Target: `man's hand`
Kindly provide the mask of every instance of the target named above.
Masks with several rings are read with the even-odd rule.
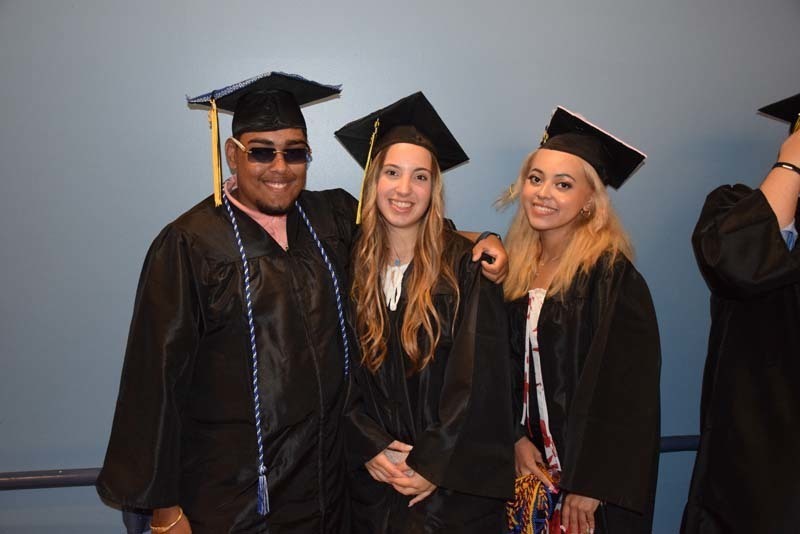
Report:
[[[569,494],[566,497],[562,506],[561,519],[562,531],[568,534],[590,534],[594,532],[595,525],[594,516],[596,510],[600,503],[597,499],[576,494]]]
[[[482,274],[491,281],[498,284],[502,283],[508,273],[508,257],[505,249],[501,241],[495,235],[490,235],[476,243],[472,250],[472,261],[478,261],[484,253],[493,258],[494,262],[481,261],[482,269]]]

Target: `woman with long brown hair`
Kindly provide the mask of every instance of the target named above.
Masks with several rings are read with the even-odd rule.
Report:
[[[556,496],[549,525],[550,532],[650,533],[658,458],[660,345],[654,308],[647,285],[633,266],[631,243],[611,205],[605,186],[619,187],[644,160],[645,155],[561,107],[556,109],[541,146],[525,158],[518,177],[501,202],[520,200],[506,239],[510,271],[503,288],[509,307],[515,387],[515,416],[518,430],[515,451],[517,474],[553,480]]]
[[[444,219],[444,199],[441,172],[468,159],[423,94],[417,93],[340,129],[336,135],[366,170],[362,195],[360,232],[353,250],[352,296],[356,327],[362,351],[361,363],[353,371],[352,393],[346,423],[347,448],[352,464],[351,489],[354,533],[414,533],[419,532],[502,533],[504,502],[513,492],[513,450],[508,343],[501,290],[481,276],[479,264],[472,262],[472,243],[451,230]]]

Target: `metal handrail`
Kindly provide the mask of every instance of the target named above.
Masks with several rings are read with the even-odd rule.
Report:
[[[36,471],[0,472],[0,491],[11,490],[38,489],[85,486],[94,486],[101,468],[83,468],[81,469],[67,469]],[[697,450],[699,443],[699,436],[694,435],[661,436],[660,453],[691,451]]]
[[[80,469],[67,469],[36,471],[24,471],[0,473],[0,490],[36,489],[87,486],[93,486],[101,468],[82,468]]]
[[[700,440],[700,435],[674,435],[670,436],[661,436],[660,451],[662,453],[693,451],[698,451]]]

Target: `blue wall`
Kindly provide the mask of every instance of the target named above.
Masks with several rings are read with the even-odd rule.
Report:
[[[663,434],[689,434],[697,431],[699,393],[708,324],[707,291],[693,263],[688,238],[706,193],[721,182],[757,183],[769,168],[787,128],[756,115],[757,107],[797,92],[800,8],[796,0],[725,0],[646,2],[641,0],[486,2],[409,0],[405,2],[307,1],[293,8],[289,2],[134,1],[0,1],[0,174],[5,188],[0,199],[0,243],[4,257],[0,288],[0,471],[99,466],[105,451],[137,277],[146,248],[160,227],[210,192],[208,137],[205,113],[188,110],[183,98],[272,69],[296,72],[322,82],[345,84],[341,98],[306,110],[315,159],[310,171],[309,188],[340,186],[357,192],[359,169],[331,135],[343,123],[418,89],[424,90],[473,159],[447,175],[449,213],[461,228],[504,230],[511,213],[495,213],[490,201],[514,178],[523,157],[536,143],[553,107],[562,103],[641,147],[650,157],[644,168],[613,199],[636,244],[639,267],[651,285],[663,336]],[[100,505],[91,488],[0,492],[0,530],[23,533],[120,532],[118,514]],[[676,533],[694,454],[662,455],[655,533]]]

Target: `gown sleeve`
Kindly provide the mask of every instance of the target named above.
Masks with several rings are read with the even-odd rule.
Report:
[[[760,189],[753,190],[743,185],[721,186],[712,192],[707,198],[692,237],[693,248],[701,271],[711,291],[721,297],[744,298],[754,297],[784,286],[800,282],[800,255],[790,253],[781,235],[777,219]]]
[[[355,223],[358,201],[346,191],[342,189],[334,189],[329,191],[331,207],[334,215],[333,219],[337,227],[337,231],[340,237],[349,245],[353,243],[355,234],[358,227]]]
[[[570,492],[588,496],[639,512],[646,512],[655,489],[659,446],[660,422],[660,343],[654,307],[645,281],[627,260],[618,260],[611,266],[601,258],[596,279],[589,295],[594,332],[578,381],[567,423],[568,446],[562,459],[563,471],[560,485]]]
[[[480,274],[480,264],[471,264],[469,252],[461,257],[459,273],[462,311],[461,319],[454,334],[439,400],[438,421],[419,433],[407,464],[437,486],[466,493],[506,499],[512,497],[514,477],[512,416],[507,321],[500,287],[490,282]]]
[[[189,251],[190,245],[181,233],[169,226],[154,240],[145,260],[137,291],[111,434],[103,467],[96,483],[97,491],[102,498],[127,508],[149,509],[176,505],[179,501],[179,490],[181,459],[181,403],[188,389],[202,322]]]
[[[368,369],[357,363],[351,378],[350,387],[344,421],[349,469],[355,469],[370,460],[386,448],[394,439],[384,428],[381,424],[370,416],[364,404],[370,402],[375,406],[381,404],[369,398],[373,392],[369,384]]]

